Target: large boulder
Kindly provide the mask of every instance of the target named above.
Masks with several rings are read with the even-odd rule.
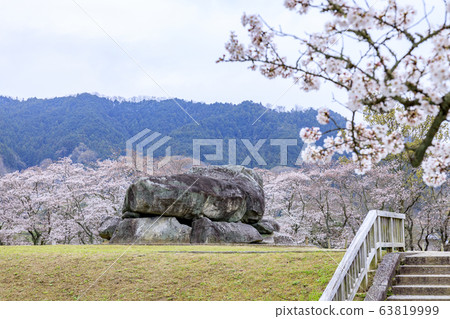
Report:
[[[189,173],[176,175],[144,178],[131,185],[127,191],[122,213],[133,212],[139,213],[141,217],[146,216],[163,215],[169,217],[176,217],[190,220],[203,217],[216,221],[256,223],[262,218],[264,211],[264,196],[261,177],[252,170],[240,166],[231,165],[227,166],[217,166],[202,168],[193,168]]]
[[[128,218],[121,221],[117,227],[110,241],[110,244],[144,244],[167,243],[189,243],[190,239],[191,227],[180,223],[175,217],[153,217],[151,218]]]
[[[122,218],[115,216],[109,216],[105,218],[104,218],[100,225],[98,229],[99,235],[102,239],[110,240],[117,226],[120,222]]]
[[[250,225],[239,222],[235,223],[221,222],[214,222],[205,217],[194,220],[192,224],[191,243],[260,243],[263,239],[256,229]]]
[[[239,165],[225,165],[223,166],[193,167],[190,171],[192,174],[199,175],[230,182],[243,191],[245,195],[246,203],[247,204],[246,211],[241,221],[249,224],[258,222],[263,216],[265,208],[263,181],[262,177],[252,169],[247,168]]]
[[[260,234],[271,234],[280,230],[280,226],[273,218],[269,217],[264,217],[257,223],[251,225],[256,228]]]

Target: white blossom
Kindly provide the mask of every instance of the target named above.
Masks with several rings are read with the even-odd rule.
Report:
[[[320,124],[324,125],[329,123],[330,119],[330,114],[329,110],[325,108],[322,108],[318,110],[317,120],[319,123]]]
[[[316,127],[312,127],[314,128],[302,128],[299,135],[304,142],[309,144],[318,141],[322,135],[320,128]]]

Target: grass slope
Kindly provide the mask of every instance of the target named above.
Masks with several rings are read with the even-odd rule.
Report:
[[[318,300],[331,277],[344,253],[340,251],[331,251],[294,247],[228,246],[115,246],[111,245],[79,246],[0,246],[0,300],[91,300]],[[124,255],[95,283],[96,279],[125,251]]]

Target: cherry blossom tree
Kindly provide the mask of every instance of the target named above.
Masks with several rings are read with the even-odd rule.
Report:
[[[38,167],[32,167],[20,173],[16,172],[5,175],[0,180],[3,225],[2,229],[3,235],[11,240],[15,241],[13,234],[24,233],[29,235],[33,244],[44,244],[48,242],[52,231],[52,223],[54,212],[58,210],[58,203],[52,199],[52,194],[55,188],[54,176],[50,174],[46,174]]]
[[[73,230],[68,232],[72,235],[74,240],[81,243],[96,243],[100,241],[97,230],[101,222],[105,217],[115,215],[120,217],[124,197],[126,190],[136,177],[141,176],[139,172],[128,166],[124,158],[120,158],[117,160],[109,160],[99,161],[92,167],[87,167],[80,164],[74,164],[69,159],[65,159],[48,168],[50,170],[57,170],[61,179],[56,199],[60,203],[65,203],[64,208],[59,212],[67,222],[64,226]],[[67,230],[63,230],[60,235],[67,234]],[[62,240],[61,236],[58,240]]]
[[[0,178],[0,241],[7,244],[26,244],[29,238],[32,244],[50,244],[97,243],[101,241],[97,231],[99,225],[104,217],[114,215],[120,216],[124,196],[127,188],[134,180],[142,174],[129,167],[124,159],[99,161],[91,167],[74,163],[69,158],[65,158],[44,168],[33,167],[21,172],[10,173]]]
[[[432,240],[437,239],[438,241],[435,249],[440,249],[446,245],[447,245],[450,237],[450,208],[449,191],[448,187],[442,187],[438,189],[427,189],[424,195],[424,202],[415,218],[417,226],[416,233],[417,246],[421,250],[428,250],[433,245]]]
[[[154,165],[156,168],[153,173],[153,175],[161,176],[166,175],[172,175],[186,173],[193,165],[193,159],[188,157],[180,156],[171,156],[169,157],[164,157],[156,160]]]
[[[281,215],[280,219],[283,231],[289,233],[301,243],[309,242],[324,247],[344,247],[346,240],[351,239],[356,232],[361,221],[364,217],[360,217],[362,210],[352,209],[352,201],[347,199],[336,184],[336,180],[341,180],[345,175],[344,170],[334,169],[328,165],[320,166],[315,166],[299,170],[293,170],[269,177],[265,174],[266,213],[276,217]]]
[[[291,234],[301,243],[305,243],[307,237],[311,243],[324,247],[345,247],[351,240],[358,230],[368,211],[375,209],[394,211],[405,214],[406,218],[405,226],[408,249],[412,250],[416,247],[418,222],[418,210],[425,206],[429,207],[431,216],[436,219],[439,214],[439,209],[431,209],[432,198],[425,196],[428,189],[419,178],[411,179],[409,172],[398,168],[399,164],[394,161],[384,163],[375,167],[364,176],[356,175],[354,171],[357,164],[344,161],[340,163],[307,166],[301,169],[291,170],[277,174],[270,172],[264,174],[266,202],[266,213],[275,217],[280,221],[284,232]]]
[[[423,2],[423,12],[408,4],[393,0],[376,2],[371,5],[366,1],[332,0],[285,0],[285,7],[300,15],[316,11],[326,19],[323,31],[312,33],[305,37],[270,27],[259,15],[243,15],[241,24],[248,29],[250,43],[245,45],[239,41],[235,33],[231,33],[230,39],[226,44],[227,53],[217,62],[248,62],[252,70],[259,70],[263,76],[270,78],[290,78],[304,91],[318,90],[323,83],[329,83],[347,95],[347,101],[339,102],[352,112],[352,120],[348,121],[345,127],[339,127],[331,117],[327,108],[320,108],[317,118],[320,124],[335,123],[337,135],[325,137],[323,146],[310,145],[301,155],[306,162],[329,161],[335,153],[350,152],[358,174],[364,174],[390,154],[407,153],[412,167],[423,167],[423,179],[427,185],[437,187],[446,181],[450,163],[450,144],[448,140],[439,140],[435,138],[443,125],[449,121],[450,97],[450,27],[449,22],[450,2],[443,0],[435,11],[444,13],[440,16],[429,19],[431,9]],[[355,122],[356,113],[366,110],[382,115],[395,109],[395,118],[400,123],[415,127],[428,120],[429,124],[423,138],[415,145],[408,145],[408,136],[404,136],[401,131],[389,131],[385,125],[371,125]],[[300,53],[294,57],[277,48],[277,41],[281,38],[295,41]],[[324,133],[318,128],[302,128],[300,136],[307,143],[318,141]]]
[[[307,239],[310,233],[310,223],[306,221],[309,217],[306,202],[304,199],[303,186],[310,180],[301,170],[294,170],[277,174],[267,171],[260,170],[259,173],[263,176],[266,207],[265,214],[277,218],[281,226],[282,232],[290,234],[299,242],[304,243]]]

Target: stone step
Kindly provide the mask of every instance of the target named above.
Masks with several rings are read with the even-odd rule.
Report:
[[[450,285],[396,285],[392,287],[392,291],[394,295],[450,295]]]
[[[411,256],[406,256],[404,261],[403,264],[408,265],[450,265],[450,255],[446,256],[442,255],[413,255]]]
[[[392,295],[387,298],[388,301],[450,301],[450,295]]]
[[[398,269],[398,274],[450,274],[450,265],[403,265]]]
[[[396,275],[395,282],[399,285],[450,285],[450,275],[443,275],[437,274],[428,275],[430,274],[424,275],[420,275],[415,274],[411,275]]]

